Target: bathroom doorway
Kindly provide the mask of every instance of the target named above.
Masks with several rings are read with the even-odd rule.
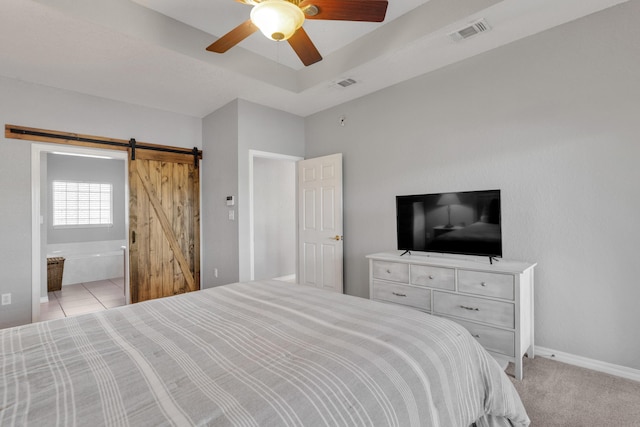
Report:
[[[128,196],[127,153],[115,151],[64,145],[32,144],[32,190],[33,196],[32,246],[32,321],[47,320],[103,310],[127,303],[128,290],[126,237],[128,233]],[[92,220],[92,225],[78,224],[77,215],[71,207],[79,203],[86,203],[89,198],[93,200],[103,198],[102,208],[108,204],[111,217],[99,224]],[[53,280],[48,280],[49,260],[64,258],[60,276],[52,275]],[[67,199],[69,208],[65,214],[61,214],[61,202]],[[60,220],[61,215],[69,215],[69,219]],[[54,207],[54,187],[56,195],[56,203]],[[97,187],[100,194],[94,194]]]
[[[251,150],[250,155],[250,234],[251,280],[275,279],[296,282],[297,227],[296,194],[296,162],[302,159],[301,157]]]

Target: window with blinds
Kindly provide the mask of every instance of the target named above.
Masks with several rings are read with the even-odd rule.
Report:
[[[53,181],[53,227],[80,227],[113,226],[112,197],[112,184],[108,183],[76,182],[72,181]]]

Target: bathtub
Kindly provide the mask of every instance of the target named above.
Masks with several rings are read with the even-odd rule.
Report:
[[[127,245],[125,240],[84,242],[57,244],[47,244],[47,257],[64,257],[65,259],[62,282],[62,286],[79,283],[83,283],[101,280],[124,277],[124,253],[122,246]]]

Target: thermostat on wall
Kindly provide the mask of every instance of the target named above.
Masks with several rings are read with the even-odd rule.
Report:
[[[235,197],[233,196],[227,196],[226,199],[226,205],[229,206],[234,206],[235,202]]]

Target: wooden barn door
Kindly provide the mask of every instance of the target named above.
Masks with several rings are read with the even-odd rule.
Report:
[[[188,155],[136,150],[136,160],[129,160],[130,214],[130,234],[129,238],[130,258],[130,289],[131,303],[193,291],[200,288],[200,263],[199,176],[198,168],[194,165],[194,157]]]

